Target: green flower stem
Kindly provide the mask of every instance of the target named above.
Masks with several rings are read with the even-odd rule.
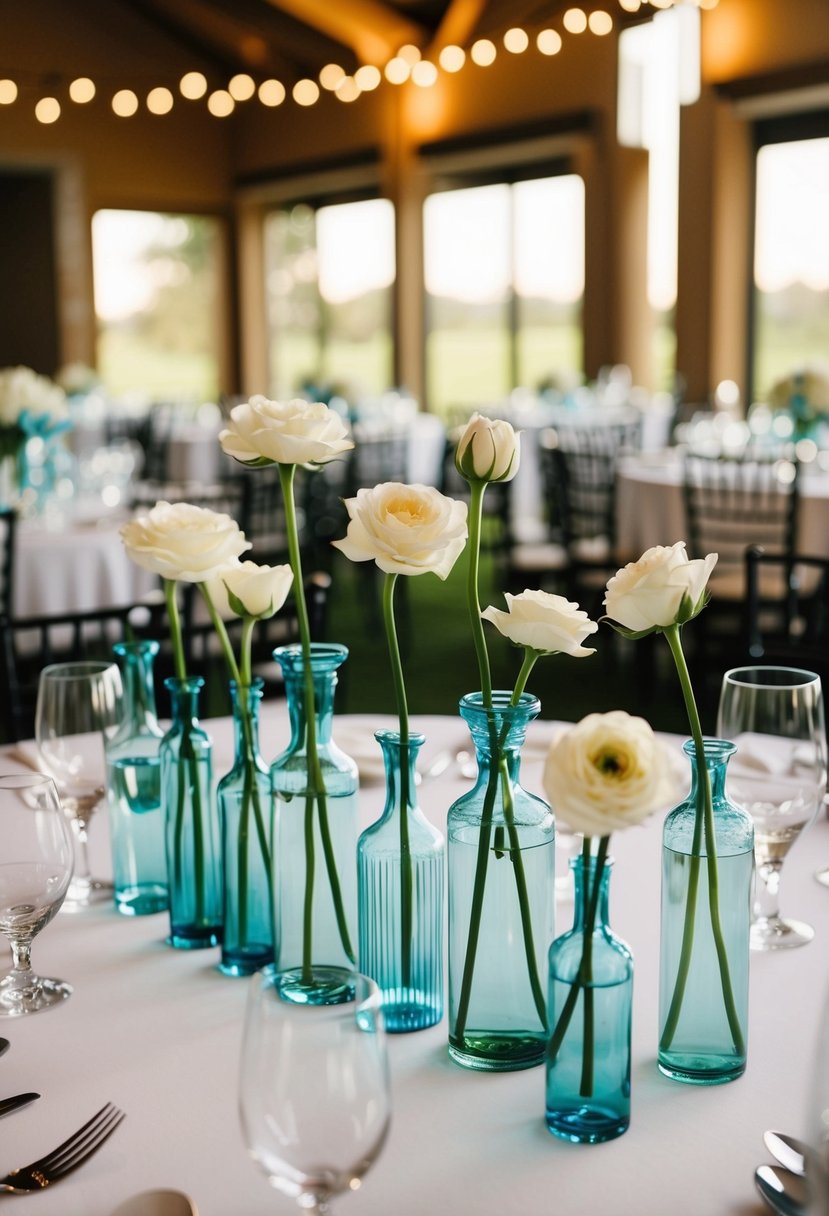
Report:
[[[311,666],[311,650],[310,629],[304,590],[294,495],[294,482],[296,466],[279,464],[278,469],[284,503],[289,556],[294,579],[294,593],[303,659],[307,766],[310,803],[306,799],[306,881],[303,952],[303,982],[310,982],[310,961],[312,957],[310,902],[309,891],[313,892],[314,872],[314,851],[312,842],[309,850],[309,813],[316,801],[323,850],[340,938],[347,957],[354,963],[355,955],[350,939],[328,821],[326,795],[317,745],[313,672]]]
[[[244,683],[233,650],[224,621],[216,609],[215,604],[206,583],[199,583],[198,586],[207,607],[211,622],[218,638],[230,676],[241,690]]]
[[[401,900],[401,986],[408,988],[411,982],[411,959],[413,924],[413,880],[408,818],[410,794],[409,785],[409,727],[407,699],[394,612],[394,593],[398,575],[386,573],[383,592],[383,612],[399,720],[401,801],[400,828]]]
[[[177,600],[177,585],[175,580],[164,579],[163,583],[171,642],[173,651],[174,669],[177,678],[183,680],[187,678],[182,637],[180,617]]]
[[[267,875],[271,876],[271,855],[260,796],[259,784],[256,778],[252,723],[247,722],[247,714],[246,720],[248,731],[245,739],[247,762],[252,779],[252,790],[255,825],[260,849]],[[240,647],[240,674],[243,687],[250,687],[252,683],[252,640],[256,619],[246,615],[242,620],[242,631]],[[271,910],[270,923],[274,924],[274,884],[270,876],[267,885],[269,903]]]
[[[470,484],[470,501],[468,517],[469,545],[469,559],[467,583],[467,597],[471,629],[479,670],[483,704],[485,708],[492,708],[492,685],[490,665],[483,625],[478,592],[483,498],[488,483],[473,481]]]
[[[582,1070],[580,1085],[580,1094],[585,1097],[592,1097],[593,1089],[594,1061],[594,1001],[592,961],[593,934],[595,927],[595,916],[589,921],[590,908],[593,901],[593,890],[589,888],[591,845],[590,837],[585,837],[582,850],[584,919],[585,925],[581,968],[584,978]],[[601,871],[597,869],[594,875],[594,887],[597,894],[600,887]]]
[[[661,1050],[669,1050],[677,1028],[691,962],[699,878],[701,838],[705,831],[711,926],[716,950],[725,1009],[736,1053],[744,1053],[744,1039],[736,1009],[728,959],[720,921],[718,868],[710,778],[705,758],[701,724],[681,643],[679,626],[673,625],[663,629],[678,673],[694,742],[698,772],[698,794],[680,959],[673,995],[660,1042]]]
[[[304,830],[306,861],[306,868],[303,913],[303,930],[301,976],[302,984],[311,985],[313,974],[312,938],[313,916],[313,896],[315,880],[314,793],[309,789],[305,797]]]

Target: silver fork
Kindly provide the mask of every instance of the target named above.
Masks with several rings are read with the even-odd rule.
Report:
[[[105,1142],[113,1133],[126,1115],[111,1103],[107,1103],[102,1109],[58,1147],[43,1157],[27,1165],[14,1170],[0,1180],[0,1194],[26,1194],[44,1189],[63,1178],[85,1163]]]

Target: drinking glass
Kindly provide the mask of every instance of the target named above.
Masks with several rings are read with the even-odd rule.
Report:
[[[89,864],[87,830],[91,816],[105,796],[105,771],[104,744],[106,736],[114,731],[119,722],[122,690],[120,672],[116,663],[93,661],[55,663],[45,667],[40,676],[35,717],[35,736],[42,766],[55,781],[72,828],[75,847],[75,869],[64,907],[70,912],[113,897],[113,884],[92,877]]]
[[[725,674],[722,684],[718,720],[718,735],[731,740],[738,748],[728,770],[729,795],[748,811],[755,823],[755,904],[750,940],[753,950],[772,950],[799,946],[813,939],[814,929],[801,921],[780,918],[779,889],[784,858],[802,831],[814,818],[826,792],[826,740],[821,682],[817,674],[800,669],[756,666],[733,669]]]
[[[390,1121],[391,1105],[385,1035],[378,988],[373,981],[359,974],[344,973],[343,1000],[333,1005],[299,1004],[291,977],[270,966],[253,976],[249,990],[241,1060],[240,1113],[243,1135],[249,1152],[275,1188],[292,1197],[305,1212],[330,1213],[329,1199],[345,1191],[355,1190],[383,1147]]]
[[[11,945],[13,968],[0,979],[0,1017],[13,1017],[36,1012],[62,1002],[70,995],[72,987],[63,981],[40,977],[32,971],[30,958],[32,938],[51,921],[63,902],[72,876],[73,856],[71,835],[53,780],[41,774],[0,775],[0,837],[3,843],[0,853],[0,929]]]

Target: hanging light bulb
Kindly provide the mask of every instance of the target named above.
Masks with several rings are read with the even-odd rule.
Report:
[[[545,55],[550,56],[557,54],[561,50],[562,44],[562,40],[560,35],[557,31],[550,29],[544,29],[537,34],[536,43],[537,47],[540,52]]]
[[[44,124],[50,124],[55,122],[60,117],[61,109],[60,105],[57,99],[53,97],[44,97],[39,100],[35,107],[35,115],[37,120]]]
[[[439,57],[439,62],[442,69],[449,73],[454,73],[459,71],[463,66],[466,59],[466,55],[463,49],[456,45],[448,45],[441,50]]]
[[[488,39],[479,39],[473,45],[470,51],[470,56],[474,63],[480,66],[489,66],[495,61],[497,53],[494,43]]]
[[[365,92],[372,91],[378,87],[381,82],[382,77],[380,71],[376,66],[367,64],[358,68],[354,75],[354,79],[360,90]]]
[[[610,33],[613,28],[613,21],[611,16],[608,12],[601,10],[596,10],[591,12],[588,18],[588,27],[593,34],[599,36],[604,36]]]
[[[17,84],[12,80],[3,78],[0,82],[0,104],[5,105],[11,104],[17,99],[18,93],[18,89]]]
[[[308,78],[298,80],[292,89],[292,97],[297,104],[303,106],[311,106],[318,100],[320,93],[319,88],[315,81]]]
[[[576,34],[583,33],[587,28],[587,17],[583,10],[576,8],[570,8],[564,13],[563,20],[564,27],[569,33]]]
[[[173,109],[174,100],[172,92],[167,87],[157,87],[150,90],[147,96],[147,107],[150,112],[157,115],[161,115],[169,113]]]
[[[403,84],[409,77],[411,71],[410,66],[405,60],[398,56],[396,56],[387,63],[384,70],[386,78],[391,84]]]
[[[438,77],[438,69],[433,63],[427,60],[421,60],[413,66],[411,76],[413,83],[420,87],[424,88],[433,86],[436,82]]]
[[[506,31],[503,38],[503,43],[506,50],[514,54],[519,54],[525,52],[529,44],[529,38],[525,30],[515,27]]]
[[[258,96],[261,103],[266,106],[271,107],[276,107],[284,102],[286,95],[286,90],[280,81],[273,79],[268,79],[261,83],[258,90]]]
[[[336,91],[341,82],[345,79],[346,75],[345,71],[339,64],[329,63],[322,68],[319,74],[319,81],[323,88],[330,91]]]
[[[206,78],[201,72],[196,71],[192,71],[184,74],[180,80],[179,87],[182,96],[189,100],[197,100],[204,96],[207,91],[208,85]]]
[[[230,115],[235,108],[235,101],[227,90],[217,89],[212,92],[208,98],[207,105],[209,112],[216,117],[226,117]]]
[[[345,74],[335,90],[335,94],[338,100],[347,103],[354,101],[359,97],[361,91],[353,76]]]
[[[81,77],[72,81],[69,86],[69,95],[72,101],[78,104],[85,104],[91,101],[95,96],[96,92],[96,88],[92,80],[86,77]]]
[[[248,100],[254,95],[256,88],[253,78],[248,73],[238,73],[231,78],[228,85],[228,91],[233,99],[237,102],[242,102]]]
[[[137,96],[132,90],[126,89],[117,91],[112,99],[112,109],[117,116],[126,118],[134,115],[137,111],[139,105]]]

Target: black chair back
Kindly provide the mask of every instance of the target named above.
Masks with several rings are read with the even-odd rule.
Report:
[[[1,509],[0,514],[0,616],[12,615],[13,607],[14,573],[16,550],[16,529],[17,515],[13,509]]]
[[[801,667],[818,672],[824,681],[829,677],[829,558],[810,555],[769,552],[758,546],[749,546],[745,552],[748,661],[766,664]],[[776,602],[763,595],[764,573],[772,572],[783,590]]]

